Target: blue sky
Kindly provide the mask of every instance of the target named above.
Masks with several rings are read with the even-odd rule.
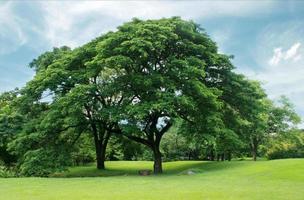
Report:
[[[0,92],[6,91],[22,86],[33,77],[34,73],[28,66],[30,61],[55,46],[67,45],[72,47],[76,47],[87,42],[105,32],[113,30],[119,25],[135,17],[143,19],[155,19],[163,17],[180,16],[185,19],[191,19],[200,24],[218,45],[220,52],[236,56],[233,60],[238,72],[243,73],[249,77],[261,81],[270,98],[275,100],[281,95],[285,95],[290,98],[299,114],[304,120],[304,1],[140,1],[72,1],[0,1]],[[300,127],[304,127],[303,122]]]

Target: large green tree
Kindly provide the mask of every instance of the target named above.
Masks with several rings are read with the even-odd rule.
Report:
[[[46,101],[47,109],[43,111],[39,117],[35,118],[35,130],[23,131],[23,139],[27,138],[33,140],[40,138],[39,145],[34,146],[35,149],[45,148],[45,141],[54,141],[57,144],[64,140],[72,144],[83,134],[90,133],[94,141],[96,151],[97,169],[104,169],[105,152],[107,144],[111,135],[111,127],[113,127],[113,119],[111,113],[118,109],[120,104],[124,103],[122,96],[116,93],[120,89],[115,89],[115,85],[112,84],[112,80],[115,75],[114,71],[110,69],[96,68],[91,67],[90,63],[96,55],[96,44],[104,38],[100,37],[85,45],[72,51],[68,47],[56,48],[51,52],[47,52],[36,59],[29,65],[37,70],[35,77],[29,82],[23,90],[19,98],[21,110],[26,114],[31,106],[43,103],[42,101]],[[19,137],[19,144],[23,144],[23,140]],[[54,139],[49,140],[49,136]],[[34,147],[27,147],[30,149]]]
[[[77,49],[72,50],[66,47],[57,48],[40,56],[29,65],[37,71],[34,79],[23,89],[22,104],[27,107],[43,100],[44,95],[48,94],[53,98],[48,104],[47,109],[39,118],[40,129],[36,129],[44,135],[57,134],[59,138],[74,130],[80,134],[90,131],[95,141],[97,168],[104,168],[105,151],[109,138],[114,132],[147,146],[153,152],[154,160],[154,173],[162,173],[162,162],[160,148],[160,143],[163,136],[178,119],[182,119],[189,129],[200,134],[215,134],[223,130],[222,115],[219,111],[223,104],[219,84],[232,68],[229,57],[218,53],[216,45],[197,24],[175,17],[167,19],[143,21],[136,19],[119,27],[116,32],[110,32]],[[73,138],[78,139],[78,133]]]
[[[124,108],[124,112],[120,115],[121,119],[117,126],[122,134],[149,147],[154,154],[154,173],[162,173],[160,143],[163,136],[175,122],[176,118],[181,118],[190,126],[202,135],[218,131],[223,124],[219,110],[223,104],[219,98],[221,94],[216,83],[222,81],[222,77],[232,69],[228,56],[218,54],[216,45],[199,26],[192,22],[182,20],[177,18],[141,21],[136,19],[119,27],[118,31],[108,34],[107,38],[98,45],[98,55],[94,60],[95,66],[105,66],[109,68],[115,68],[120,72],[119,79],[125,88],[120,92],[132,99],[132,103]]]

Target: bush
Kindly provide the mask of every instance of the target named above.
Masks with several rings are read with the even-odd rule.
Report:
[[[294,158],[304,158],[304,133],[302,132],[296,131],[292,131],[287,133],[275,136],[271,139],[268,148],[266,152],[266,155],[268,159],[273,159]]]
[[[0,166],[0,178],[6,178],[15,177],[17,176],[16,172],[12,169],[6,168],[8,167]]]
[[[302,150],[298,145],[287,143],[289,142],[283,142],[275,145],[270,149],[268,150],[267,155],[266,153],[268,159],[275,159],[292,158],[304,158],[304,149],[302,146]]]
[[[20,166],[20,173],[25,176],[33,176],[46,177],[53,173],[58,172],[60,172],[66,170],[66,166],[69,166],[71,163],[70,159],[70,155],[65,151],[62,149],[55,149],[57,150],[49,149],[44,149],[40,148],[42,149],[32,150],[34,151],[29,151],[25,154],[24,159],[21,165]]]

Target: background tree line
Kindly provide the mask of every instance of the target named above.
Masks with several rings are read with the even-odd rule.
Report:
[[[116,31],[107,33],[78,48],[61,47],[45,53],[32,61],[29,66],[35,70],[35,77],[22,88],[3,93],[0,98],[0,158],[7,165],[14,165],[19,174],[30,176],[46,176],[53,172],[63,170],[72,163],[76,165],[96,161],[98,169],[105,169],[104,161],[120,159],[131,160],[150,159],[154,161],[154,173],[162,173],[162,161],[187,159],[228,160],[237,157],[252,156],[255,161],[258,156],[266,155],[271,158],[303,156],[303,134],[293,129],[300,120],[291,103],[283,96],[277,105],[269,99],[259,83],[233,71],[234,67],[230,61],[232,57],[219,53],[216,45],[199,25],[191,21],[185,21],[177,17],[165,19],[144,21],[135,19],[118,27]]]

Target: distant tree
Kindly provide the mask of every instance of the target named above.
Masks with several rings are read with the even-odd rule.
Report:
[[[16,162],[16,156],[10,153],[8,149],[8,143],[15,139],[16,138],[18,133],[21,131],[24,118],[21,114],[16,111],[15,107],[14,102],[16,99],[18,92],[18,90],[14,90],[9,92],[5,92],[0,95],[0,160],[2,160],[6,165],[10,165]]]
[[[229,103],[229,114],[225,119],[226,127],[228,127],[238,134],[239,138],[243,143],[247,143],[252,154],[253,160],[256,160],[259,146],[266,141],[270,134],[286,130],[292,127],[299,122],[300,119],[294,110],[292,106],[286,97],[282,97],[279,101],[281,105],[278,106],[268,99],[266,94],[262,88],[259,82],[249,80],[242,75],[232,74],[229,76],[231,84],[225,84],[224,94],[225,102]]]
[[[237,74],[233,72],[228,72],[224,77],[222,82],[217,83],[223,92],[221,97],[225,105],[223,111],[223,119],[225,130],[217,136],[217,144],[221,151],[227,152],[229,154],[234,152],[243,151],[244,144],[248,145],[254,160],[256,160],[257,152],[259,144],[267,136],[268,108],[269,101],[259,82],[249,80],[245,76]]]
[[[243,138],[248,142],[251,152],[254,161],[256,161],[258,152],[258,148],[261,143],[266,139],[269,133],[268,128],[269,112],[268,114],[270,103],[267,98],[265,93],[258,82],[248,81],[248,84],[243,86],[244,88],[243,98],[245,102],[241,108],[242,115],[244,120],[245,120],[242,129]]]
[[[286,132],[297,127],[295,126],[300,123],[301,119],[295,111],[294,106],[286,96],[281,96],[277,102],[277,104],[272,103],[269,107],[269,117],[268,124],[269,130],[267,131],[273,134],[275,133],[278,134]]]
[[[295,158],[304,158],[304,132],[300,130],[294,129],[292,129],[285,132],[280,132],[282,133],[278,134],[271,135],[265,146],[266,151],[266,155],[268,159],[274,159]]]

